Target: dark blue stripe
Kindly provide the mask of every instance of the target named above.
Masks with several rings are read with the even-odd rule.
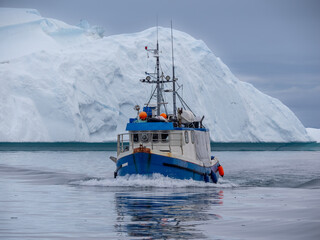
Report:
[[[126,130],[127,131],[147,131],[164,130],[174,130],[173,123],[171,122],[141,122],[139,123],[127,123]]]
[[[157,173],[173,178],[180,179],[191,179],[199,181],[204,181],[206,176],[210,176],[211,171],[217,172],[218,163],[212,167],[205,167],[192,163],[184,161],[179,159],[160,155],[138,152],[140,153],[131,154],[122,158],[117,161],[117,167],[120,167],[123,163],[128,163],[128,166],[123,167],[119,169],[118,174],[120,176],[124,176],[128,174],[132,174],[151,175]],[[211,182],[211,178],[209,178]]]

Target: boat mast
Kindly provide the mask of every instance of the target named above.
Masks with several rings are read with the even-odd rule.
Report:
[[[160,66],[159,59],[159,52],[158,35],[158,26],[157,28],[157,41],[156,58],[156,66],[157,82],[156,86],[157,90],[157,116],[160,116],[161,98],[161,92],[160,85],[160,81],[159,64]]]
[[[173,41],[173,34],[172,23],[172,19],[171,22],[171,35],[172,51],[172,74],[173,90],[172,88],[173,94],[173,114],[176,119],[176,87],[175,82],[176,80],[175,75],[174,58]]]
[[[156,72],[154,73],[148,73],[146,72],[147,77],[144,79],[140,79],[141,82],[146,83],[156,84],[156,87],[152,93],[150,98],[147,104],[145,105],[149,106],[149,104],[152,99],[152,98],[156,97],[157,101],[156,107],[157,109],[157,116],[160,116],[161,105],[163,104],[166,112],[167,112],[167,110],[165,106],[166,102],[164,102],[163,93],[164,92],[168,91],[163,89],[163,85],[166,83],[171,83],[170,76],[165,76],[163,73],[160,75],[159,44],[158,37],[158,25],[157,27],[157,40],[156,49],[148,49],[147,45],[146,47],[145,45],[145,50],[149,52],[152,52],[154,56],[156,59]]]

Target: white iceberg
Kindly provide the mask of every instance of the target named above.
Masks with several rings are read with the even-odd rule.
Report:
[[[0,9],[0,86],[0,141],[86,141],[90,142],[115,141],[117,133],[124,132],[129,118],[135,117],[134,104],[144,105],[151,93],[150,86],[138,81],[145,76],[144,71],[154,72],[154,57],[148,57],[144,47],[155,48],[157,29],[151,28],[138,33],[117,35],[100,38],[94,37],[82,28],[69,25],[57,20],[44,18],[35,10],[25,9]],[[292,111],[278,100],[264,94],[249,84],[238,80],[221,60],[215,56],[202,40],[197,40],[185,33],[174,30],[176,74],[179,84],[183,86],[183,97],[197,115],[205,116],[204,123],[210,130],[212,140],[221,142],[303,142],[311,140],[302,124]],[[161,53],[161,68],[166,75],[171,75],[171,50],[170,29],[159,27],[159,41]],[[171,96],[166,99],[171,104]]]

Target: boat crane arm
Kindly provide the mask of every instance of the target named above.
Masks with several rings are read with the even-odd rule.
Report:
[[[111,160],[115,163],[117,163],[117,158],[112,156],[110,156],[110,160]]]

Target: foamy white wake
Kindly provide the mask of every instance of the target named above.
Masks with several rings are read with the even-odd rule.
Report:
[[[220,178],[217,184],[203,182],[191,180],[182,180],[166,177],[160,174],[153,174],[152,176],[134,175],[128,175],[121,177],[120,176],[115,179],[100,179],[96,178],[84,180],[74,181],[70,183],[71,185],[90,186],[113,187],[131,187],[142,188],[140,187],[147,188],[153,187],[160,188],[186,188],[190,187],[213,188],[230,188],[237,187],[237,185],[227,180]]]

